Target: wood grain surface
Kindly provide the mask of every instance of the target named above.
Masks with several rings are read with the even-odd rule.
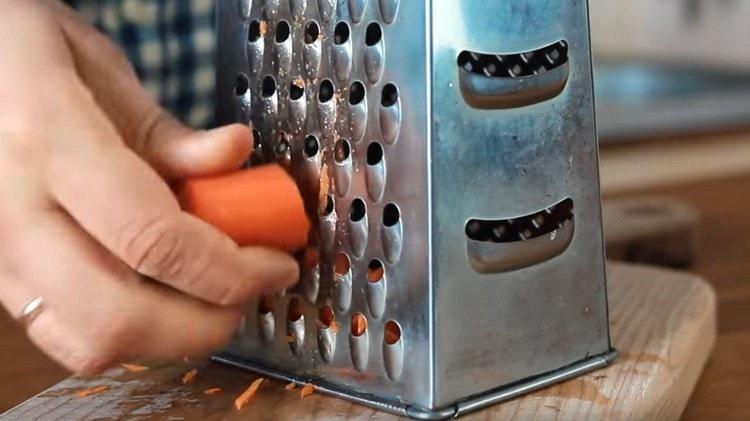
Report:
[[[472,415],[466,419],[558,419],[562,420],[637,419],[673,420],[679,418],[713,346],[716,330],[716,305],[714,291],[700,278],[680,272],[613,263],[608,266],[613,341],[623,354],[612,366]],[[170,365],[133,373],[121,368],[111,370],[103,376],[91,379],[68,379],[3,415],[6,420],[127,418],[132,419],[291,419],[391,419],[395,417],[320,394],[300,398],[300,387],[287,391],[282,383],[267,381],[246,408],[237,411],[232,402],[258,376],[205,361],[199,364]],[[99,394],[85,397],[76,397],[80,391],[100,386],[107,388]],[[193,367],[199,370],[194,382],[183,384],[182,376]],[[205,394],[206,389],[222,388],[220,393]]]

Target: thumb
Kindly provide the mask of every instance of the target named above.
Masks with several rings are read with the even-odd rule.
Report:
[[[198,131],[188,128],[160,107],[153,97],[144,89],[126,57],[108,38],[80,19],[73,10],[59,3],[55,3],[59,9],[61,26],[75,61],[77,72],[94,96],[98,104],[114,125],[125,142],[163,176],[169,178],[184,178],[209,175],[237,169],[250,155],[253,143],[251,129],[242,125],[234,125],[209,131]]]

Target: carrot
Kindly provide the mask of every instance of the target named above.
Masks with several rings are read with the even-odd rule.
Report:
[[[256,394],[261,385],[264,380],[263,378],[259,378],[254,381],[244,392],[235,399],[234,404],[236,409],[240,410],[244,408]]]
[[[182,378],[182,383],[185,384],[191,383],[195,378],[197,374],[198,371],[195,367],[184,374]]]
[[[352,318],[351,325],[351,332],[353,336],[359,337],[363,335],[367,330],[367,321],[365,317],[360,313],[356,313]]]
[[[300,394],[300,398],[304,398],[313,394],[315,390],[315,386],[313,384],[309,383],[308,383],[301,389]]]
[[[374,267],[368,268],[368,280],[371,282],[375,283],[383,279],[384,273],[384,268],[381,266],[378,266]]]
[[[220,393],[223,389],[218,387],[214,387],[214,388],[205,389],[204,394],[209,395]]]
[[[327,206],[328,200],[328,196],[330,192],[331,186],[330,179],[328,173],[328,166],[324,163],[322,166],[320,178],[319,182],[318,205],[318,213],[323,214]]]
[[[290,251],[301,248],[307,244],[310,223],[306,215],[302,196],[295,182],[281,166],[273,164],[218,176],[188,180],[179,188],[178,195],[182,208],[214,226],[225,233],[241,246],[255,245],[272,247]]]
[[[84,389],[76,392],[75,396],[78,398],[83,398],[91,396],[100,394],[105,392],[110,388],[106,385],[101,385],[95,387]]]
[[[121,367],[127,370],[127,371],[135,373],[144,371],[149,369],[149,367],[144,366],[136,364],[130,364],[125,363],[121,364]]]
[[[295,389],[296,385],[294,382],[291,382],[287,384],[284,389],[287,391],[291,391],[291,390]]]

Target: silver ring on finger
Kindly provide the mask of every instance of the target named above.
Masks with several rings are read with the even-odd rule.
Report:
[[[28,302],[23,308],[17,318],[18,321],[28,328],[29,325],[40,315],[44,308],[43,298],[37,297]]]

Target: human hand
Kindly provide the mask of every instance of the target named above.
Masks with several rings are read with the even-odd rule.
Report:
[[[89,375],[119,361],[138,359],[167,359],[210,352],[224,344],[239,325],[243,305],[252,297],[280,290],[298,281],[297,262],[283,252],[261,248],[241,248],[207,224],[181,211],[166,180],[208,175],[238,168],[252,150],[251,133],[247,127],[236,125],[205,132],[187,129],[170,116],[144,91],[126,59],[109,40],[79,19],[73,11],[55,0],[0,0],[0,136],[0,302],[15,316],[36,297],[42,297],[43,309],[26,328],[32,341],[54,359],[76,373]]]

